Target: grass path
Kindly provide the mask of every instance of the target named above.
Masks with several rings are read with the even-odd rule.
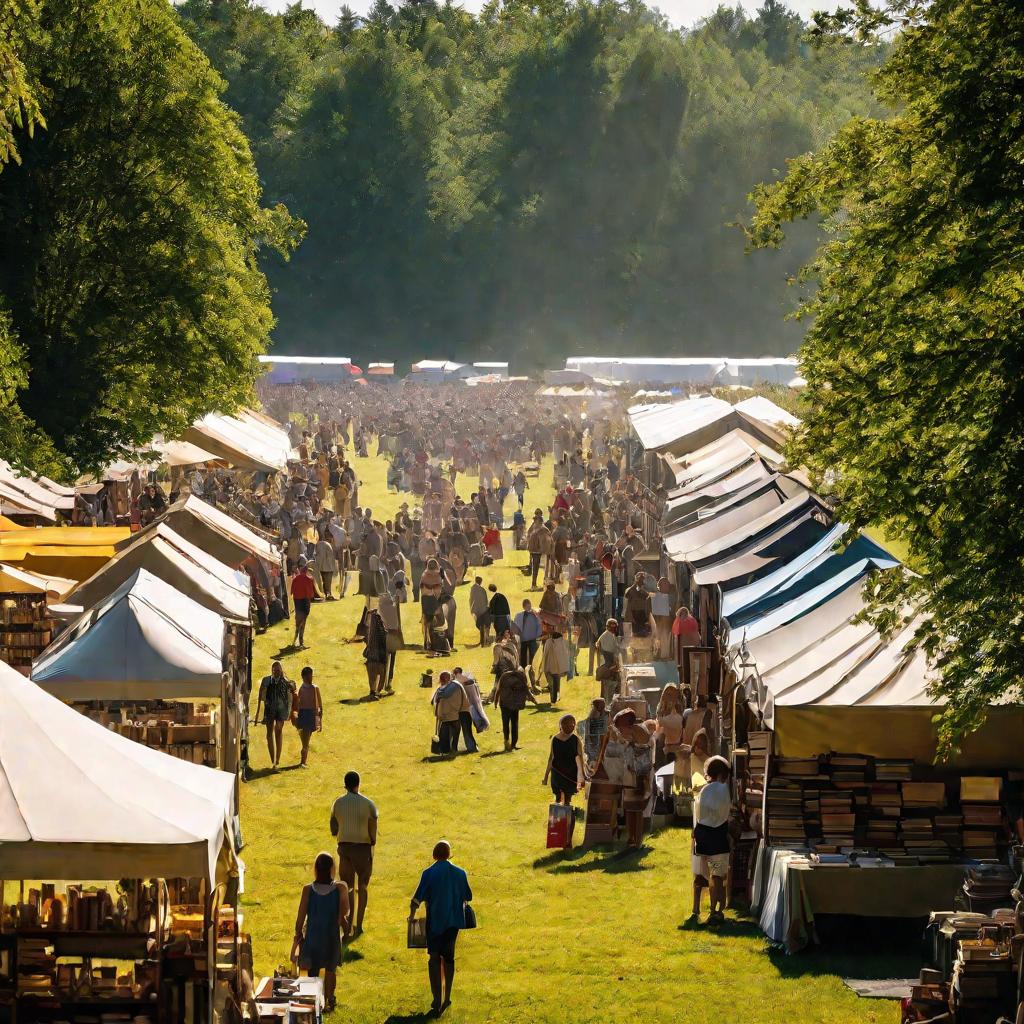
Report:
[[[242,816],[247,872],[243,908],[254,939],[257,972],[267,973],[288,956],[298,898],[318,851],[335,849],[327,823],[346,770],[360,771],[364,792],[379,805],[380,827],[365,933],[349,947],[339,978],[337,1021],[372,1024],[419,1021],[429,1004],[424,953],[404,948],[408,901],[436,839],[446,836],[453,844],[455,861],[468,870],[481,927],[461,937],[452,1022],[574,1022],[578,1024],[673,1021],[862,1024],[895,1020],[893,1003],[859,1000],[841,986],[840,969],[867,976],[880,965],[868,957],[847,964],[822,952],[789,959],[768,954],[757,926],[730,913],[727,925],[717,932],[676,930],[687,911],[690,897],[689,830],[669,829],[649,838],[645,852],[624,858],[609,850],[551,854],[543,848],[549,790],[541,784],[550,735],[556,730],[557,713],[529,708],[521,717],[521,751],[504,754],[498,712],[480,741],[481,753],[435,764],[428,759],[433,722],[427,691],[417,686],[422,668],[461,664],[475,673],[486,693],[490,650],[478,651],[465,586],[458,591],[457,652],[451,663],[409,651],[399,654],[395,696],[377,703],[359,702],[367,687],[359,643],[349,643],[362,605],[359,597],[313,606],[305,652],[282,654],[287,674],[297,680],[303,663],[313,665],[325,702],[324,731],[313,738],[310,767],[270,774],[262,727],[253,729],[252,761],[257,777],[242,788]],[[381,519],[392,517],[403,497],[386,492],[383,459],[358,460],[361,500]],[[515,610],[529,581],[518,570],[527,557],[506,547],[505,562],[479,572],[505,592]],[[253,672],[258,680],[292,635],[284,622],[257,639]],[[594,679],[579,678],[565,685],[559,709],[583,713],[598,690]],[[532,480],[526,507],[550,503],[550,466],[546,463],[539,483]],[[298,734],[286,725],[285,766],[298,761]],[[418,637],[416,608],[406,605],[403,618],[407,640]],[[473,482],[460,479],[459,492],[468,495]]]

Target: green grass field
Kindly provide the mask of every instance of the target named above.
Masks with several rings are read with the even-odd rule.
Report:
[[[434,763],[428,755],[433,723],[428,691],[418,686],[422,669],[462,664],[488,687],[490,650],[478,651],[464,587],[458,595],[457,652],[451,663],[407,650],[399,655],[395,697],[374,703],[360,701],[367,688],[360,643],[345,643],[353,634],[362,598],[314,605],[303,652],[289,653],[290,625],[282,622],[257,640],[253,675],[260,679],[280,650],[289,677],[297,680],[303,663],[313,666],[325,703],[324,731],[314,736],[309,768],[298,769],[298,734],[287,725],[284,770],[270,774],[262,726],[252,729],[252,761],[257,777],[242,788],[246,923],[254,938],[257,972],[266,973],[287,959],[299,896],[317,852],[335,849],[329,830],[329,811],[349,768],[361,772],[364,793],[377,802],[381,823],[365,933],[349,946],[339,977],[337,1022],[418,1022],[429,1005],[425,953],[404,948],[408,901],[438,837],[452,841],[455,861],[468,870],[480,928],[461,937],[451,1022],[577,1022],[587,1024],[668,1020],[792,1024],[894,1022],[898,1009],[890,1002],[859,1000],[842,986],[840,976],[906,976],[916,951],[895,962],[882,956],[816,952],[788,958],[769,951],[755,923],[731,911],[723,929],[677,930],[690,908],[689,830],[669,828],[649,838],[645,850],[626,856],[612,849],[550,853],[544,846],[549,790],[540,784],[558,712],[528,708],[521,718],[521,750],[504,754],[498,712],[480,741],[481,753]],[[381,520],[392,515],[404,497],[386,492],[382,459],[358,460],[361,499]],[[514,609],[529,582],[518,570],[527,558],[506,546],[505,562],[479,572],[506,592]],[[579,677],[565,686],[560,711],[584,712],[598,688],[593,678]],[[538,481],[531,481],[527,509],[552,498],[548,463]],[[407,642],[418,639],[417,608],[406,605],[403,618]],[[473,482],[459,481],[459,491],[468,497]]]

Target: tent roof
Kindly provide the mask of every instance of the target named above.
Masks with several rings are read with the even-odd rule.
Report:
[[[33,593],[51,595],[57,598],[63,598],[75,585],[75,581],[61,577],[43,575],[13,566],[0,563],[0,593]]]
[[[651,404],[632,407],[628,412],[633,429],[644,448],[650,451],[657,451],[679,443],[682,438],[694,438],[694,443],[684,446],[684,450],[693,450],[715,439],[721,432],[705,436],[715,423],[733,414],[733,407],[723,400],[707,396],[666,404]]]
[[[740,493],[729,496],[716,510],[714,514],[670,533],[664,539],[665,550],[674,561],[693,561],[695,556],[702,559],[723,553],[766,531],[778,521],[798,511],[810,495],[802,486],[776,473],[759,484],[745,488]]]
[[[717,479],[693,491],[670,498],[666,504],[662,528],[664,532],[693,525],[718,515],[724,510],[743,502],[748,495],[760,493],[767,487],[777,486],[781,475],[771,471],[755,456],[751,462],[733,471],[723,479]]]
[[[788,519],[766,535],[760,535],[734,550],[704,563],[694,574],[693,581],[700,586],[718,583],[725,590],[751,582],[768,572],[777,564],[790,558],[812,544],[828,530],[819,509],[815,507],[792,519]]]
[[[137,700],[217,697],[221,695],[224,630],[223,620],[146,570],[138,568],[117,590],[85,613],[33,663],[32,680],[51,693],[66,700],[83,699]]]
[[[688,454],[677,456],[667,453],[661,455],[675,478],[678,487],[682,487],[718,467],[737,464],[754,452],[775,468],[781,467],[785,460],[779,452],[742,429],[734,429],[702,447]]]
[[[161,455],[168,466],[194,465],[218,460],[218,456],[194,444],[181,440],[177,441],[154,441],[153,446]]]
[[[17,470],[4,460],[0,459],[0,480],[7,488],[23,495],[29,500],[52,512],[55,510],[72,511],[75,501],[75,492],[74,488],[61,485],[46,477],[26,475]]]
[[[694,567],[698,568],[718,560],[724,555],[737,551],[756,539],[769,537],[780,527],[810,512],[818,512],[823,515],[828,515],[817,498],[808,491],[788,499],[749,522],[726,534],[715,538],[689,554],[689,560]]]
[[[167,524],[178,534],[215,558],[233,567],[238,567],[251,554],[272,565],[280,564],[279,552],[270,542],[228,514],[197,497],[191,495],[170,507],[159,522]]]
[[[261,355],[257,359],[262,364],[283,365],[345,365],[351,363],[351,359],[347,357],[305,356]]]
[[[756,395],[737,403],[734,407],[737,411],[761,423],[790,430],[797,428],[801,423],[800,419],[785,410],[764,396]]]
[[[816,587],[853,569],[857,569],[859,574],[869,572],[875,569],[883,570],[896,567],[900,562],[864,534],[859,534],[841,551],[835,551],[833,547],[821,540],[804,556],[778,569],[771,577],[775,585],[766,589],[764,579],[744,589],[742,597],[735,592],[729,594],[725,604],[731,604],[732,611],[723,614],[731,628],[737,628],[799,598]]]
[[[153,528],[137,535],[135,540],[120,551],[93,576],[76,587],[68,601],[86,608],[91,607],[117,589],[139,568],[144,568],[196,602],[227,619],[249,622],[251,583],[247,574],[224,564],[174,531],[166,522],[160,521]]]
[[[211,413],[191,425],[181,439],[238,467],[246,469],[277,471],[285,469],[291,450],[290,441],[285,431],[248,416],[244,412],[236,416]]]
[[[0,877],[7,879],[102,880],[130,877],[203,877],[215,883],[218,860],[234,854],[225,839],[233,811],[234,776],[217,770],[187,763],[113,733],[52,697],[6,665],[0,663],[0,690],[4,710],[0,718]]]
[[[868,559],[863,559],[835,575],[830,576],[813,587],[801,593],[793,599],[780,604],[749,622],[732,630],[730,635],[733,642],[739,642],[742,637],[752,641],[784,625],[797,621],[849,588],[859,586],[874,567]]]

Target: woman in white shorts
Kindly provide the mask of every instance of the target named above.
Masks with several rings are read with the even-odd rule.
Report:
[[[703,774],[708,781],[701,787],[695,798],[692,867],[694,877],[693,886],[693,919],[699,918],[702,888],[710,886],[710,924],[718,924],[724,921],[725,883],[729,868],[730,842],[728,829],[731,806],[731,790],[728,782],[731,771],[728,761],[720,756],[714,756],[705,761]]]

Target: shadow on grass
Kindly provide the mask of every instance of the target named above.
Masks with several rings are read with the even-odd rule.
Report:
[[[253,781],[262,778],[298,769],[302,766],[298,764],[293,764],[280,767],[276,769],[270,767],[259,769],[250,769],[247,777],[247,781]]]
[[[817,915],[815,925],[821,945],[810,947],[794,955],[787,955],[784,950],[773,948],[768,951],[768,958],[781,977],[833,976],[875,980],[916,977],[922,964],[920,944],[925,919],[864,918],[832,915]]]
[[[534,869],[545,870],[552,874],[585,873],[601,871],[610,874],[616,874],[647,870],[652,866],[642,863],[653,850],[647,846],[643,846],[638,849],[627,848],[611,851],[606,847],[579,847],[566,851],[556,851],[536,859],[531,863]],[[586,859],[595,853],[605,854],[595,859]]]
[[[364,955],[357,950],[351,948],[351,945],[346,943],[342,948],[342,963],[354,963],[364,960]]]
[[[403,1014],[394,1014],[389,1016],[384,1020],[384,1024],[418,1024],[436,1019],[431,1012],[419,1012],[421,1013]]]

